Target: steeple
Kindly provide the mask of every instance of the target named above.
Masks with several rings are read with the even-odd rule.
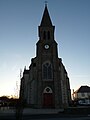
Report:
[[[39,34],[39,40],[50,40],[48,41],[54,40],[54,32],[55,26],[52,25],[52,20],[51,22],[50,16],[48,11],[47,4],[45,4],[45,8],[44,11],[41,22],[40,26],[38,27],[39,29],[37,30],[39,30],[38,34],[39,32],[38,36]]]
[[[48,27],[52,26],[52,22],[50,18],[49,13],[47,8],[47,4],[45,4],[45,7],[42,19],[40,26],[46,27],[50,26]]]

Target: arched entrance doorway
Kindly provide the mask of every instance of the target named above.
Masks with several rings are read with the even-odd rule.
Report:
[[[46,108],[50,108],[54,107],[53,100],[53,92],[51,88],[50,87],[46,87],[43,92],[43,107]]]

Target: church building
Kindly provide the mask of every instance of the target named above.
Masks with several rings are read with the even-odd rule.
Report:
[[[45,5],[44,11],[40,25],[39,27],[38,25],[38,33],[39,39],[37,43],[36,44],[36,57],[31,59],[31,63],[29,67],[29,69],[24,69],[23,75],[21,79],[20,92],[20,99],[28,106],[30,106],[34,108],[64,108],[68,107],[71,100],[71,93],[69,79],[66,69],[62,62],[62,59],[58,57],[58,50],[57,45],[58,45],[54,38],[55,38],[54,36],[55,26],[53,26],[48,10],[47,5]]]

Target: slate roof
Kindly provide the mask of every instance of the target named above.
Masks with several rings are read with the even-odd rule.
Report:
[[[49,13],[46,5],[45,8],[42,19],[40,27],[41,26],[45,27],[52,26],[52,22],[50,18]]]
[[[77,90],[74,92],[79,93],[86,93],[84,92],[89,93],[90,93],[90,87],[88,86],[82,86]]]

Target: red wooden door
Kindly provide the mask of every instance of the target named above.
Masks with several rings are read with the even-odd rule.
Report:
[[[53,107],[53,94],[51,93],[44,93],[43,96],[43,106],[48,108]]]

